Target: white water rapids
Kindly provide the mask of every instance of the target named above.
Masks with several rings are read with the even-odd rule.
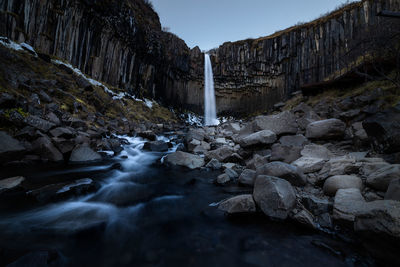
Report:
[[[215,125],[219,124],[218,123],[218,122],[216,114],[216,105],[214,88],[214,84],[213,73],[210,57],[208,54],[205,54],[205,61],[204,74],[205,78],[204,99],[205,104],[204,115],[204,121],[206,126]]]

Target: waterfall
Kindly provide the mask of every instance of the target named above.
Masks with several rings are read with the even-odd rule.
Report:
[[[205,125],[214,125],[218,124],[218,121],[216,115],[216,105],[214,88],[214,84],[212,67],[210,57],[208,54],[205,54],[205,61],[204,74],[205,78],[204,99],[205,107],[204,111],[204,115]]]

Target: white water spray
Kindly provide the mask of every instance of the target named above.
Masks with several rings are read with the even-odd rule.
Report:
[[[218,121],[216,115],[216,105],[214,87],[214,83],[212,67],[210,57],[208,54],[205,54],[205,66],[204,71],[205,81],[204,96],[205,108],[204,113],[205,125],[217,125]]]

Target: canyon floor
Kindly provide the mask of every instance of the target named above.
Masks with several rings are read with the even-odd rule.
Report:
[[[213,266],[228,264],[235,266],[367,266],[399,264],[397,253],[400,235],[400,186],[399,143],[400,99],[398,89],[388,81],[381,80],[340,88],[331,88],[311,95],[295,92],[289,101],[275,105],[275,110],[240,119],[226,118],[217,126],[204,127],[187,121],[192,115],[178,113],[148,99],[135,97],[115,88],[90,79],[66,63],[1,38],[0,139],[0,158],[2,166],[0,177],[0,234],[0,265],[17,266],[80,266],[87,265],[110,266],[170,266],[174,265]]]

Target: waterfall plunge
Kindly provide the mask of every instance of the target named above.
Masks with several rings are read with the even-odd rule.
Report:
[[[216,115],[216,105],[214,88],[214,84],[212,67],[210,57],[208,54],[205,54],[205,65],[204,72],[205,80],[204,97],[205,108],[204,113],[205,125],[217,125],[218,121]]]

